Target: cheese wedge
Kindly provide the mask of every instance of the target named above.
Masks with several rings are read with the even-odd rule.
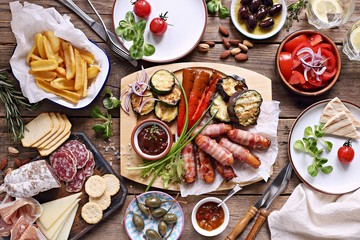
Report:
[[[324,126],[324,131],[326,134],[330,134],[339,136],[349,138],[355,139],[360,138],[360,136],[356,129],[356,128],[350,118],[345,111],[342,111],[337,114],[329,119]]]
[[[331,117],[335,116],[338,113],[342,111],[346,111],[345,112],[350,118],[356,128],[358,128],[360,127],[360,123],[351,112],[341,101],[338,97],[336,97],[330,101],[325,107],[320,118],[320,123],[327,123]]]
[[[60,113],[56,113],[56,116],[59,122],[59,128],[57,132],[44,142],[39,145],[38,148],[44,148],[51,143],[64,131],[66,124],[65,120],[62,117]]]
[[[24,138],[21,139],[22,145],[25,147],[29,147],[41,139],[45,136],[51,131],[53,127],[53,123],[50,117],[49,113],[42,113],[39,115],[27,124],[25,126],[24,134]]]
[[[68,239],[68,237],[70,234],[71,229],[74,221],[75,219],[76,213],[79,206],[79,204],[77,204],[74,208],[65,222],[64,226],[62,228],[56,238],[52,238],[51,240],[55,239],[58,240],[63,240]]]
[[[71,206],[77,199],[81,194],[81,191],[80,193],[69,195],[69,196],[58,199],[48,202],[41,204],[43,211],[42,215],[39,217],[39,221],[43,224],[46,229],[49,229],[60,217],[65,211],[71,207]]]
[[[49,133],[41,139],[35,143],[30,146],[32,147],[38,147],[44,142],[52,136],[57,132],[58,132],[60,125],[60,123],[55,113],[51,112],[49,114],[51,119],[53,123],[53,127]]]

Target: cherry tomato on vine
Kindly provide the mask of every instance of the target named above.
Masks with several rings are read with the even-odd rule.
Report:
[[[338,158],[341,163],[348,164],[354,159],[354,155],[355,155],[354,151],[351,145],[351,141],[349,138],[343,145],[343,146],[338,149]]]
[[[153,19],[152,20],[150,24],[150,31],[155,34],[158,35],[162,35],[167,29],[167,22],[166,24],[167,16],[167,12],[163,15],[164,14],[160,14],[160,16]]]
[[[134,9],[134,12],[138,17],[145,18],[149,16],[151,12],[151,5],[145,0],[137,0],[134,2],[132,2],[134,6],[133,11]]]

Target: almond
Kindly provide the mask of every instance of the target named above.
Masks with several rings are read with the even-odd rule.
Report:
[[[14,161],[14,166],[18,168],[21,167],[22,163],[21,162],[18,158],[15,158]]]
[[[4,170],[7,164],[7,159],[5,158],[1,160],[0,163],[0,170]]]
[[[248,40],[243,40],[243,44],[249,48],[252,48],[254,46],[253,43]]]
[[[226,49],[229,49],[230,47],[230,43],[228,39],[223,37],[223,44]]]
[[[204,41],[206,42],[204,43],[209,45],[209,47],[214,47],[215,46],[215,42],[213,41]]]
[[[10,146],[9,148],[8,146],[8,153],[11,155],[15,155],[19,154],[19,150],[15,148]]]
[[[235,54],[235,59],[238,61],[242,61],[240,62],[248,60],[248,55],[243,53],[240,53],[236,55]]]
[[[232,49],[231,50],[231,55],[235,56],[236,55],[240,53],[241,51],[241,49],[239,48],[234,48]]]
[[[238,46],[239,43],[241,43],[241,41],[237,39],[231,39],[230,38],[229,43],[234,46]]]
[[[231,51],[230,50],[226,50],[220,54],[220,59],[225,59],[229,57],[231,53]]]
[[[209,45],[205,43],[200,43],[202,44],[199,44],[197,48],[199,52],[201,52],[205,53],[209,51],[210,46]]]
[[[225,26],[224,25],[220,25],[219,27],[219,31],[222,35],[227,37],[228,35],[229,37],[229,32]]]
[[[242,51],[247,52],[248,51],[248,47],[246,45],[239,43],[238,46]]]

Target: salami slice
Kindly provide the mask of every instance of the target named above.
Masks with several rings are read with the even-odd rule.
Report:
[[[52,166],[56,173],[59,178],[64,181],[70,181],[75,177],[77,170],[76,165],[76,161],[74,156],[73,153],[63,147],[55,152],[51,155],[52,159]]]
[[[77,140],[70,140],[63,145],[63,149],[64,148],[72,152],[75,157],[76,161],[76,168],[78,168],[79,169],[84,167],[86,163],[89,159],[89,152],[84,144],[80,142]]]
[[[82,188],[86,178],[85,172],[83,167],[82,169],[79,169],[76,174],[72,181],[66,182],[66,191],[69,192],[77,192],[81,191]]]
[[[88,177],[92,176],[94,171],[95,163],[94,157],[92,152],[89,150],[88,149],[89,155],[89,159],[85,166],[84,167],[85,176]]]

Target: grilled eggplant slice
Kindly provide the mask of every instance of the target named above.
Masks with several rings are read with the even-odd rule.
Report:
[[[248,88],[246,84],[245,79],[240,77],[236,75],[230,75],[232,76],[227,76],[219,80],[217,84],[217,90],[225,102],[228,102],[231,96],[235,93],[240,91],[247,90]]]
[[[229,122],[231,121],[227,110],[227,104],[218,93],[213,100],[213,103],[210,109],[210,115],[213,116],[216,114],[216,115],[214,118],[222,122]]]
[[[181,98],[181,93],[182,95],[181,89],[179,85],[175,85],[171,92],[171,93],[164,95],[157,95],[158,99],[162,102],[168,105],[172,106],[176,106],[179,102]]]
[[[175,85],[175,79],[174,74],[164,69],[160,69],[153,74],[150,79],[150,83],[149,83],[152,90],[153,91],[157,94],[161,95],[165,95],[171,93]]]
[[[177,117],[178,113],[178,106],[170,106],[160,101],[156,103],[155,110],[155,115],[161,120],[165,122],[171,122]]]
[[[256,125],[258,117],[260,113],[260,107],[263,100],[261,94],[254,90],[246,90],[234,93],[230,98],[228,103],[227,110],[229,114],[231,121],[238,124],[242,126]]]
[[[151,91],[150,90],[146,90],[143,95],[145,95],[145,97],[141,97],[133,93],[131,95],[131,105],[134,112],[140,115],[145,115],[151,112],[155,107],[155,100],[153,95]],[[145,104],[141,110],[141,112],[139,112],[140,107],[141,103],[142,103],[148,99],[152,99],[145,103]]]

